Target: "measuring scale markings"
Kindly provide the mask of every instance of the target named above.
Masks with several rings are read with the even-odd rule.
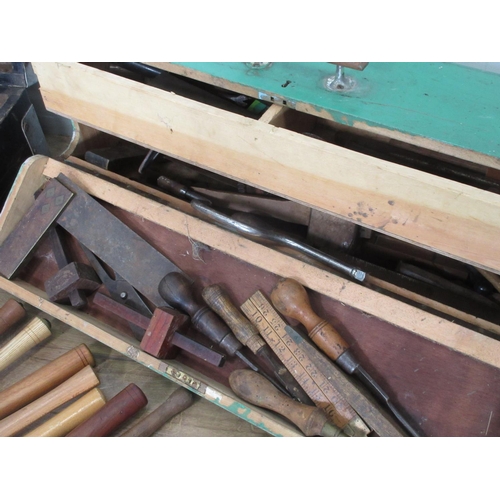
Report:
[[[258,291],[243,304],[241,308],[248,318],[259,330],[271,347],[287,368],[294,376],[304,390],[317,406],[323,409],[333,423],[343,428],[357,415],[311,361],[301,348],[292,340],[285,330],[286,324],[278,315],[262,294]],[[319,379],[319,384],[314,380]]]

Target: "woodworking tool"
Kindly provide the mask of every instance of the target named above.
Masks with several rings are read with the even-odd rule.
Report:
[[[341,429],[329,421],[325,412],[316,406],[309,406],[294,400],[277,391],[275,387],[259,374],[250,370],[234,370],[229,377],[229,383],[231,388],[235,394],[247,402],[263,408],[271,410],[283,416],[292,422],[303,432],[305,436],[342,437],[348,437]]]
[[[101,408],[107,403],[104,395],[98,388],[94,388],[85,394],[51,418],[25,435],[25,437],[61,437],[66,435],[76,427],[91,417]]]
[[[49,230],[48,234],[55,260],[59,269],[61,270],[71,263],[66,247],[63,241],[62,229],[58,226],[54,226]],[[86,306],[87,302],[86,297],[82,289],[74,289],[68,293],[68,297],[73,308],[81,309]]]
[[[168,306],[158,292],[158,280],[170,272],[183,272],[177,266],[133,231],[76,184],[63,174],[58,174],[57,179],[76,195],[56,221],[104,263],[117,273],[147,299],[151,301],[156,307]]]
[[[364,387],[354,383],[353,379],[349,377],[327,357],[289,325],[285,325],[285,330],[291,342],[307,356],[326,378],[342,395],[368,426],[380,437],[403,437],[408,435],[402,429],[399,424],[394,421],[392,414],[386,413],[380,405],[373,399],[372,395],[364,390]]]
[[[85,291],[90,292],[94,291],[100,287],[101,283],[92,267],[86,264],[78,262],[72,262],[61,269],[44,283],[44,287],[50,301],[55,302],[62,301],[70,297],[73,292]],[[79,307],[83,307],[85,303],[76,302]]]
[[[30,403],[39,398],[59,385],[78,372],[86,366],[94,367],[95,361],[91,353],[85,343],[80,345],[63,354],[54,360],[0,392],[0,420],[4,418]]]
[[[299,251],[306,255],[315,259],[344,274],[361,282],[365,280],[366,272],[348,265],[339,260],[293,238],[288,235],[268,226],[261,220],[255,216],[250,214],[237,214],[230,217],[208,206],[203,202],[192,200],[191,204],[193,208],[220,226],[233,232],[244,235],[258,241],[270,242],[288,247]]]
[[[52,179],[46,183],[40,194],[25,214],[0,246],[0,274],[8,279],[14,278],[21,270],[23,266],[27,262],[48,229],[54,225],[56,220],[63,210],[74,196],[72,192],[56,180]]]
[[[193,404],[193,396],[191,392],[181,387],[173,392],[164,403],[159,406],[126,431],[119,436],[122,437],[150,437],[172,418],[186,409]]]
[[[309,337],[325,354],[342,368],[349,375],[355,374],[373,393],[380,400],[385,403],[392,413],[413,438],[421,435],[409,421],[391,402],[387,394],[360,365],[357,359],[351,352],[347,343],[333,326],[325,320],[319,317],[312,309],[307,292],[303,286],[295,280],[287,278],[279,280],[271,293],[271,301],[278,311],[285,316],[292,318],[300,322],[306,328]]]
[[[12,338],[0,348],[0,371],[8,367],[24,354],[33,348],[51,335],[50,324],[47,320],[35,317]]]
[[[312,404],[312,401],[298,384],[293,376],[279,360],[274,353],[260,335],[258,331],[250,321],[246,318],[232,301],[227,291],[221,285],[215,284],[204,288],[202,292],[202,297],[210,308],[221,317],[230,328],[236,337],[241,343],[249,348],[255,355],[263,358],[273,369],[274,376],[278,379],[292,397],[298,401],[305,404]]]
[[[257,328],[266,341],[309,396],[316,406],[323,409],[332,423],[339,427],[349,436],[367,436],[371,431],[350,405],[334,386],[325,374],[321,372],[304,351],[291,340],[285,329],[286,324],[259,290],[242,304],[241,309],[247,317]]]
[[[146,406],[148,402],[147,398],[143,391],[132,382],[112,398],[91,417],[73,429],[66,437],[104,437],[109,436],[121,425],[133,416],[140,410]]]
[[[244,346],[234,335],[229,327],[218,315],[202,302],[197,300],[189,282],[182,274],[174,272],[167,275],[160,281],[159,292],[164,299],[169,302],[172,307],[177,308],[190,316],[192,324],[197,330],[203,334],[230,356],[237,356],[248,366],[253,370],[260,373],[264,376],[280,390],[291,396],[286,389],[272,379],[266,374],[260,371],[258,367],[241,352]]]
[[[106,271],[98,259],[88,248],[81,244],[80,246],[84,252],[91,265],[109,294],[116,302],[129,308],[128,315],[132,314],[132,310],[146,317],[151,318],[152,314],[151,310],[133,286],[120,276],[118,273],[114,272],[114,278]],[[136,338],[141,339],[144,331],[133,321],[128,320],[130,328]]]
[[[101,293],[97,292],[93,297],[92,303],[97,305],[137,326],[138,332],[134,337],[141,342],[140,348],[158,359],[170,359],[174,357],[177,349],[181,349],[217,367],[222,366],[224,362],[224,356],[177,331],[185,322],[188,317],[170,308],[156,308],[152,318],[149,318]]]
[[[1,335],[25,317],[26,312],[22,304],[13,299],[8,299],[2,307],[0,307],[0,335]]]
[[[49,392],[0,421],[0,437],[13,436],[47,414],[78,396],[90,390],[99,385],[99,380],[91,366],[86,366],[68,379]]]

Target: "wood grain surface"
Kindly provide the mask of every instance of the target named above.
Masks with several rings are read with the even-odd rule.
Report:
[[[29,305],[26,305],[27,317],[47,317],[53,326],[53,334],[48,341],[27,353],[2,372],[0,379],[0,390],[5,389],[64,353],[84,342],[92,353],[96,362],[94,369],[100,381],[99,388],[108,400],[131,382],[136,383],[148,397],[149,404],[139,412],[113,435],[121,434],[162,403],[178,388],[176,384],[130,359],[118,353],[61,322],[47,316]],[[209,402],[195,395],[193,405],[174,417],[156,432],[151,437],[268,437],[268,434]],[[32,430],[67,407],[69,403],[52,412],[42,419],[24,430],[23,435]],[[0,290],[0,306],[12,296]],[[5,332],[4,339],[14,335],[14,328]]]

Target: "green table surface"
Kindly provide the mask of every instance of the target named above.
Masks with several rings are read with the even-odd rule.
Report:
[[[254,69],[242,62],[179,62],[174,65],[210,75],[222,82],[253,89],[255,96],[269,102],[271,95],[276,102],[284,100],[288,107],[304,109],[304,105],[314,114],[351,126],[362,124],[400,132],[408,135],[421,137],[491,156],[500,158],[500,75],[452,63],[400,62],[370,62],[363,72],[345,68],[345,74],[356,79],[356,87],[352,90],[341,93],[325,90],[325,80],[335,73],[336,65],[322,62],[276,62],[263,69]]]

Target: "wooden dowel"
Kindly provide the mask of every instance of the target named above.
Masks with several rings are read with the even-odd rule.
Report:
[[[152,412],[147,415],[129,429],[119,436],[122,437],[147,437],[151,436],[167,422],[176,415],[183,411],[193,404],[193,397],[191,392],[181,387],[175,390],[164,403],[159,406]]]
[[[0,421],[0,437],[12,436],[18,433],[37,420],[65,403],[99,385],[99,380],[91,366],[87,366],[45,395]]]
[[[42,396],[62,383],[86,366],[95,366],[95,362],[91,352],[84,343],[74,348],[17,382],[0,393],[0,420],[4,418]]]
[[[27,314],[23,306],[18,302],[13,299],[9,299],[0,309],[0,335],[2,334],[19,321]]]
[[[98,388],[94,388],[56,415],[32,431],[25,435],[25,437],[61,437],[66,435],[76,427],[91,417],[101,408],[105,405],[106,400],[103,394]]]
[[[81,424],[67,434],[67,437],[103,437],[108,436],[123,423],[148,404],[147,398],[139,387],[131,383],[111,399],[97,412],[92,417]]]
[[[34,318],[14,337],[8,342],[0,348],[0,371],[8,367],[25,353],[31,349],[51,335],[50,324],[45,320],[37,318]]]

